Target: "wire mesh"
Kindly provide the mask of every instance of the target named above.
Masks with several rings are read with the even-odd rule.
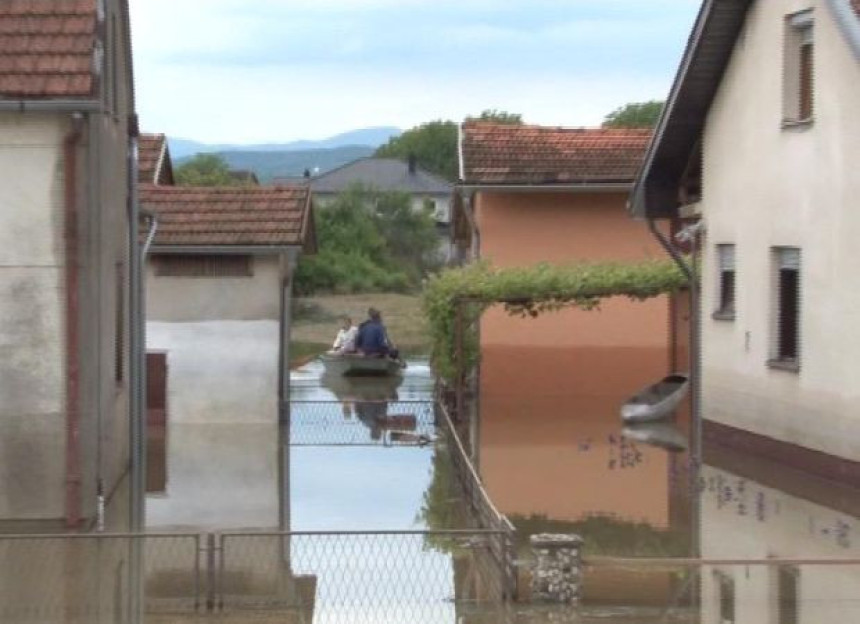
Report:
[[[218,568],[217,605],[225,613],[277,611],[289,615],[297,622],[337,623],[372,622],[453,622],[458,605],[473,603],[499,603],[503,592],[503,579],[489,554],[492,541],[502,537],[496,532],[368,532],[356,533],[227,534],[221,536]]]
[[[146,572],[146,610],[167,609],[175,613],[193,613],[199,600],[198,535],[126,535],[89,534],[85,535],[64,535],[0,536],[0,621],[13,623],[67,624],[129,621],[130,573],[132,566],[143,565]]]
[[[432,443],[435,437],[434,403],[428,401],[323,401],[291,402],[289,409],[289,441],[292,446],[422,446]]]

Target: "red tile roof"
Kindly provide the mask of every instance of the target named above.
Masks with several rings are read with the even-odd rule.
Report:
[[[277,187],[189,187],[145,185],[140,186],[141,207],[158,214],[158,227],[154,244],[162,246],[283,246],[290,245],[315,246],[315,241],[305,239],[313,236],[312,216],[310,212],[310,192],[307,186]]]
[[[138,178],[140,183],[170,185],[174,184],[172,166],[168,150],[166,136],[162,134],[151,134],[141,133],[138,140]]]
[[[96,0],[1,0],[0,5],[0,98],[74,98],[92,96],[96,85],[93,72],[97,35],[97,21]]]
[[[462,147],[465,183],[478,184],[550,184],[632,182],[636,176],[652,134],[651,130],[627,129],[596,129],[566,128],[472,122],[463,125]]]

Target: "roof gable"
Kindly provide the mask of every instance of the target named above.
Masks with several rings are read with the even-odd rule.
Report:
[[[154,244],[158,246],[206,247],[239,246],[297,246],[314,247],[313,241],[306,240],[313,229],[308,225],[311,218],[310,193],[307,186],[278,187],[185,187],[144,184],[140,186],[140,201],[142,207],[158,215],[158,226]]]
[[[384,158],[369,157],[359,159],[316,177],[311,182],[311,186],[315,193],[337,193],[345,191],[351,186],[359,184],[382,191],[398,191],[412,194],[447,195],[452,191],[452,184],[417,165],[412,173],[407,162],[393,158]]]
[[[138,139],[138,179],[140,183],[167,185],[174,184],[172,164],[165,134],[152,134],[142,133]]]
[[[95,68],[97,64],[99,46],[98,35],[98,14],[95,0],[4,0],[0,5],[0,98],[83,98],[93,96],[96,88]]]
[[[636,176],[651,135],[650,129],[567,128],[504,124],[488,122],[467,122],[461,128],[461,166],[464,184],[487,185],[533,185],[613,183],[631,183]]]

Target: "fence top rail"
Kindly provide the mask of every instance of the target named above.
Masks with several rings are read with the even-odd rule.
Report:
[[[83,534],[77,533],[35,534],[0,534],[0,541],[9,540],[75,540],[173,538],[185,538],[199,540],[208,535],[233,536],[286,537],[307,536],[449,536],[453,537],[488,536],[503,535],[507,532],[502,530],[484,529],[419,530],[351,530],[283,531],[260,529],[262,530],[240,530],[185,532],[115,533],[91,533]]]
[[[432,399],[410,399],[373,399],[365,400],[363,399],[357,402],[364,403],[382,403],[402,405],[414,404],[417,405],[432,405],[436,402]],[[290,405],[305,405],[309,404],[332,405],[342,405],[345,401],[332,398],[330,399],[292,399],[287,403]]]
[[[446,426],[454,441],[455,445],[455,450],[464,460],[471,477],[478,486],[480,494],[487,504],[496,519],[511,533],[515,532],[515,528],[507,517],[499,512],[490,498],[484,487],[482,482],[467,454],[457,433],[446,407],[443,403],[439,403],[439,409],[444,419]]]
[[[75,539],[79,540],[94,539],[131,539],[154,538],[191,538],[198,539],[206,532],[157,532],[137,533],[121,532],[117,533],[109,532],[95,532],[91,533],[34,533],[12,534],[0,533],[0,541],[7,540],[55,539],[59,540],[64,539]]]
[[[220,531],[214,533],[225,537],[248,536],[279,537],[320,536],[445,536],[455,537],[490,536],[506,535],[506,531],[489,529],[455,529],[451,530],[354,530],[350,531],[336,530],[304,531],[270,531],[264,530],[256,531],[252,530],[242,531]]]
[[[583,558],[583,565],[597,567],[620,566],[648,566],[657,565],[690,567],[705,566],[729,566],[733,565],[746,566],[812,565],[860,565],[860,558],[797,558],[785,557],[757,558],[659,558],[637,557],[631,558],[594,556]]]

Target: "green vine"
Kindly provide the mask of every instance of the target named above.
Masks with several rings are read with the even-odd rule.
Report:
[[[577,264],[561,266],[544,263],[528,267],[496,268],[482,261],[462,267],[446,270],[428,279],[423,292],[423,308],[429,324],[434,368],[444,380],[453,381],[457,373],[456,350],[457,306],[461,308],[463,332],[462,342],[463,370],[469,370],[476,364],[479,353],[477,332],[465,330],[474,326],[485,310],[494,304],[501,303],[509,314],[534,317],[542,313],[572,306],[585,310],[595,309],[603,299],[615,296],[625,296],[634,300],[644,300],[680,290],[688,280],[671,260],[632,264],[612,263]]]

